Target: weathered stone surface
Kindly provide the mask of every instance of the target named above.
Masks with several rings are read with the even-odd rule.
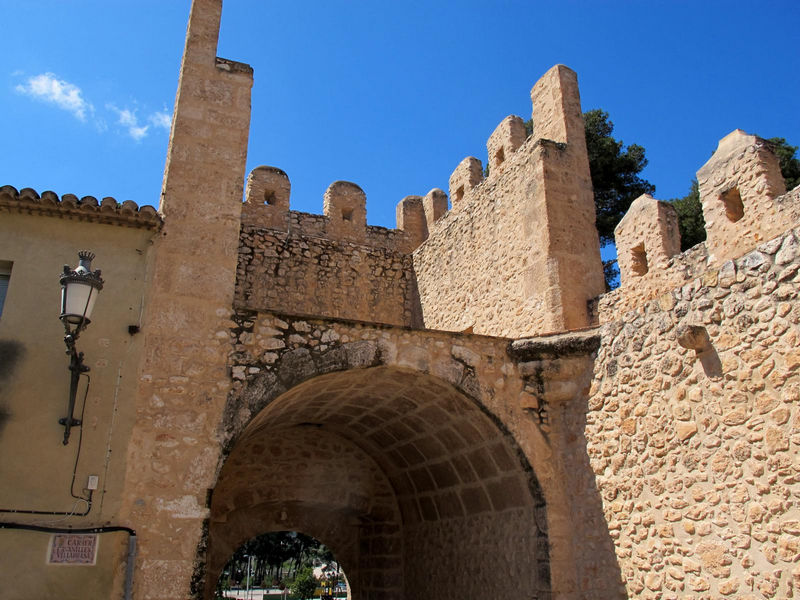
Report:
[[[666,202],[658,201],[646,193],[635,200],[615,229],[614,235],[617,247],[621,281],[621,285],[659,285],[661,276],[666,268],[669,259],[680,252],[680,238],[677,213],[673,207]]]
[[[583,128],[576,74],[562,65],[556,65],[543,76],[531,91],[535,135],[509,154],[517,142],[503,142],[503,164],[482,183],[481,163],[472,157],[462,162],[450,178],[450,195],[453,209],[434,224],[425,243],[414,252],[414,266],[425,327],[515,337],[522,337],[585,327],[593,323],[587,304],[604,290],[585,137],[575,134]],[[516,118],[504,120],[489,142],[496,155],[501,146],[500,139],[520,140]],[[548,236],[540,235],[547,228]]]
[[[650,197],[639,199],[619,229],[624,286],[597,300],[603,287],[577,77],[561,64],[550,69],[531,90],[536,137],[526,141],[521,118],[505,119],[489,138],[489,177],[475,158],[464,160],[451,178],[452,212],[441,189],[401,200],[396,230],[367,226],[365,194],[355,183],[336,181],[325,193],[322,216],[290,211],[288,175],[273,166],[254,169],[242,204],[252,69],[215,56],[221,6],[220,0],[193,1],[165,180],[162,219],[131,204],[0,187],[0,211],[13,212],[8,238],[22,213],[73,218],[92,226],[143,225],[147,234],[125,252],[153,243],[136,272],[135,296],[146,305],[141,336],[120,356],[105,351],[92,359],[93,390],[115,401],[122,432],[109,444],[88,418],[84,429],[97,465],[127,447],[124,466],[105,483],[100,511],[68,521],[93,527],[116,520],[138,530],[136,598],[212,597],[216,575],[239,544],[264,531],[299,530],[329,544],[347,571],[354,598],[472,598],[479,589],[498,597],[583,598],[792,597],[800,584],[797,454],[800,447],[800,332],[798,231],[800,189],[780,197],[774,162],[760,140],[738,133],[726,138],[699,177],[708,211],[709,242],[677,255],[673,212]],[[97,565],[104,583],[121,578],[122,543]],[[4,541],[1,574],[19,571],[14,542]],[[21,497],[22,475],[0,489],[3,499]],[[19,385],[13,409],[41,400]]]
[[[786,192],[778,161],[764,140],[736,129],[721,140],[713,156],[697,173],[700,195],[707,232],[709,253],[717,263],[743,254],[763,241],[771,239],[785,230],[787,223],[796,221],[797,213],[791,213],[792,206],[770,201]],[[755,256],[750,261],[746,260],[744,265],[761,260]]]
[[[683,323],[676,330],[677,341],[683,348],[695,350],[700,353],[710,347],[711,343],[706,328],[702,326],[687,323]]]
[[[682,564],[685,590],[717,597],[740,597],[745,581],[766,597],[791,597],[790,569],[796,559],[798,507],[792,499],[800,495],[800,480],[795,467],[800,440],[793,432],[800,420],[797,401],[798,363],[794,358],[800,335],[797,319],[790,321],[791,309],[777,309],[793,292],[775,285],[779,274],[798,260],[778,264],[779,249],[792,246],[795,235],[791,230],[742,257],[726,261],[712,278],[699,274],[671,293],[676,301],[665,302],[662,294],[622,315],[609,312],[600,317],[614,319],[604,326],[586,418],[587,448],[603,500],[607,523],[620,523],[615,543],[630,598],[648,591],[666,596],[673,591],[668,582],[654,577],[650,551],[632,552],[628,548],[657,548],[658,564]],[[659,524],[680,523],[680,537]],[[777,575],[757,567],[768,564]],[[612,308],[601,301],[601,312]]]
[[[386,569],[411,572],[437,589],[443,585],[428,574],[443,545],[466,561],[492,552],[492,561],[478,560],[479,571],[499,589],[506,584],[510,593],[519,583],[504,583],[497,577],[509,564],[525,571],[532,557],[538,569],[526,573],[526,588],[549,589],[549,554],[545,530],[534,521],[535,507],[544,505],[544,497],[529,463],[488,411],[518,411],[517,407],[503,407],[493,387],[500,381],[514,393],[522,384],[514,384],[512,363],[505,357],[506,340],[428,332],[409,333],[402,329],[244,311],[234,316],[237,352],[232,361],[233,384],[222,432],[231,450],[215,488],[211,512],[209,560],[212,580],[232,551],[258,528],[297,528],[315,535],[342,557],[351,585],[365,593],[376,588],[375,579],[390,577]],[[424,372],[429,366],[453,363],[461,367],[452,386]],[[349,521],[336,518],[337,512],[355,515],[392,535],[347,529]],[[284,342],[275,360],[264,361],[257,351],[264,336]],[[448,590],[471,585],[468,580],[447,582]],[[386,556],[373,556],[379,546],[395,548]],[[402,576],[394,583],[402,593]]]

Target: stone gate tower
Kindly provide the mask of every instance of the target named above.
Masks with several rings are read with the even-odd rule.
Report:
[[[797,596],[798,588],[800,403],[800,189],[786,193],[776,158],[767,141],[735,129],[697,174],[709,240],[681,254],[676,212],[670,205],[646,195],[636,200],[615,231],[623,285],[605,294],[576,73],[561,64],[549,69],[531,89],[534,135],[526,135],[524,118],[511,114],[487,137],[488,175],[477,157],[454,160],[448,190],[416,190],[398,202],[396,229],[368,225],[365,193],[355,182],[333,181],[320,199],[322,215],[292,211],[290,173],[266,164],[245,175],[253,73],[249,66],[216,57],[222,0],[192,1],[159,211],[131,203],[0,186],[0,281],[8,290],[0,328],[0,578],[25,581],[12,599],[50,596],[82,600],[88,592],[145,600],[212,599],[222,568],[238,547],[259,534],[288,530],[312,535],[330,548],[348,575],[352,599],[433,600],[475,597],[477,589],[497,598],[543,599]],[[110,281],[100,315],[81,339],[93,361],[91,387],[85,387],[81,458],[62,450],[52,407],[61,401],[60,349],[48,350],[61,331],[41,315],[37,300],[60,254],[70,254],[91,237]],[[40,561],[54,534],[76,534],[104,536],[95,565],[68,570]],[[58,527],[41,527],[41,515],[59,516]],[[72,488],[60,483],[73,468]]]

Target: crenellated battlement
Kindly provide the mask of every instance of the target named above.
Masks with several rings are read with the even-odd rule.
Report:
[[[452,173],[449,179],[449,192],[453,210],[459,210],[470,196],[470,192],[483,182],[483,169],[481,161],[475,157],[470,156],[463,159]]]
[[[534,86],[531,92],[534,135],[526,139],[523,118],[512,115],[503,120],[486,141],[490,167],[485,179],[481,162],[473,156],[462,160],[448,179],[452,206],[428,231],[428,238],[413,254],[425,327],[508,336],[521,336],[586,327],[593,321],[586,304],[603,291],[603,281],[591,183],[576,74],[563,65],[555,65]]]
[[[242,228],[270,229],[298,237],[321,238],[333,242],[339,242],[409,254],[427,237],[428,219],[434,221],[446,211],[447,197],[441,190],[433,189],[424,199],[418,196],[407,196],[397,206],[397,229],[392,229],[366,224],[366,195],[358,185],[343,180],[330,184],[323,197],[323,214],[314,214],[290,210],[291,183],[287,174],[279,168],[270,166],[258,166],[248,176],[245,191],[245,201],[242,207]]]
[[[442,191],[434,190],[425,203],[421,197],[409,196],[398,204],[398,229],[366,225],[366,194],[357,184],[344,181],[333,182],[323,196],[323,215],[290,210],[291,183],[287,174],[277,167],[259,166],[248,175],[242,214],[235,305],[240,308],[329,316],[404,325],[419,325],[418,312],[415,308],[416,291],[410,254],[427,236],[426,205],[433,219],[441,209]]]
[[[535,136],[527,137],[523,118],[513,115],[504,118],[487,139],[489,170],[485,178],[481,161],[471,156],[461,161],[448,179],[452,210],[447,210],[447,194],[436,188],[424,196],[408,195],[396,205],[397,229],[375,228],[366,224],[366,194],[357,184],[341,181],[333,182],[324,194],[322,216],[296,212],[290,209],[291,184],[286,173],[275,167],[259,166],[248,175],[242,214],[237,304],[252,309],[275,309],[451,330],[466,330],[497,335],[518,336],[586,327],[593,322],[587,304],[603,290],[603,277],[576,73],[557,64],[536,83],[531,92]],[[368,290],[369,303],[356,290]],[[341,300],[325,301],[329,292]],[[280,299],[293,298],[289,306]]]
[[[672,205],[645,194],[634,201],[615,231],[622,286],[606,295],[577,75],[562,64],[547,70],[531,89],[533,135],[527,137],[524,116],[509,115],[488,135],[486,167],[472,155],[457,163],[444,190],[416,190],[396,204],[396,229],[367,225],[366,193],[358,184],[335,180],[322,195],[320,215],[291,210],[290,175],[275,166],[259,166],[246,175],[252,68],[215,57],[223,0],[192,0],[159,211],[131,203],[0,186],[0,505],[7,507],[0,547],[0,579],[15,582],[16,597],[83,597],[214,598],[226,561],[255,536],[278,531],[299,531],[324,543],[347,574],[348,598],[471,599],[480,588],[499,598],[572,598],[797,597],[800,481],[800,187],[786,194],[777,160],[766,141],[737,130],[724,138],[697,176],[709,240],[681,254],[677,213]],[[46,316],[40,298],[53,292],[59,262],[88,240],[108,279],[90,328],[79,340],[93,379],[72,377],[87,411],[75,451],[61,450],[60,420],[67,363],[57,367],[59,322]],[[72,533],[104,534],[94,568],[65,580],[43,560],[49,543],[33,524],[50,518],[67,514]],[[99,490],[92,508],[92,489],[71,512],[64,477],[73,465],[73,479]]]
[[[640,285],[643,280],[650,280],[657,276],[665,269],[670,258],[680,252],[680,237],[677,211],[668,203],[657,200],[648,194],[644,194],[634,201],[625,215],[615,229],[618,262],[622,280],[626,282],[636,280]]]
[[[707,163],[697,171],[697,176],[707,235],[707,243],[712,262],[717,263],[739,256],[759,243],[767,240],[785,231],[787,224],[794,221],[787,221],[786,206],[774,200],[786,191],[778,159],[764,140],[737,129],[720,140],[718,147]]]
[[[683,253],[679,253],[680,243],[676,212],[670,204],[645,195],[636,200],[614,231],[621,277],[621,287],[599,299],[600,322],[612,321],[621,314],[682,286],[699,277],[712,278],[733,259],[738,259],[756,249],[769,250],[772,241],[800,222],[800,188],[786,194],[778,160],[766,141],[737,129],[720,140],[717,150],[697,174],[707,236],[706,241]]]

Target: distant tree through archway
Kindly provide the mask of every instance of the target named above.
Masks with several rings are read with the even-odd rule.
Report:
[[[216,587],[216,598],[246,598],[249,591],[251,598],[273,598],[282,600],[290,595],[295,598],[310,597],[319,589],[323,598],[348,598],[347,578],[330,549],[317,539],[297,531],[276,531],[262,534],[252,538],[237,548],[221,571]]]

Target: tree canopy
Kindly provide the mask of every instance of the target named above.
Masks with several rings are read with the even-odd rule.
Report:
[[[596,220],[601,246],[605,246],[614,242],[614,229],[627,211],[633,201],[642,194],[655,192],[655,186],[639,175],[648,163],[644,148],[637,144],[626,145],[612,136],[614,125],[606,111],[595,109],[584,113],[586,139],[596,210]]]
[[[613,137],[614,125],[607,112],[600,109],[594,109],[584,113],[585,132],[596,211],[596,224],[602,248],[614,242],[614,229],[636,198],[645,193],[654,194],[655,186],[639,176],[648,163],[643,146],[636,144],[625,145]],[[671,201],[678,214],[682,252],[707,239],[697,179],[692,179],[688,195]],[[795,156],[799,147],[789,145],[785,138],[775,137],[766,140],[778,158],[787,191],[795,188],[800,182],[800,160]],[[607,289],[611,288],[618,274],[614,259],[603,263]],[[528,134],[533,134],[533,121],[529,120],[525,124]]]
[[[338,571],[338,566],[330,549],[315,539],[299,532],[291,531],[278,531],[260,535],[249,540],[236,550],[224,568],[218,584],[221,590],[226,583],[232,584],[247,585],[247,569],[251,568],[251,585],[259,585],[279,584],[286,579],[291,579],[292,575],[298,576],[306,566],[316,563],[335,563]]]
[[[706,239],[705,223],[702,210],[702,206],[700,202],[699,187],[697,180],[693,179],[691,183],[689,194],[681,198],[676,198],[671,201],[678,215],[678,222],[681,240],[681,252],[685,251]]]
[[[779,159],[780,168],[785,181],[787,191],[793,190],[800,182],[800,159],[795,157],[798,147],[789,145],[783,137],[774,137],[766,140],[770,145],[773,151]]]
[[[313,573],[313,569],[309,566],[300,570],[291,586],[291,590],[293,594],[302,600],[306,600],[313,597],[315,591],[318,583]]]

